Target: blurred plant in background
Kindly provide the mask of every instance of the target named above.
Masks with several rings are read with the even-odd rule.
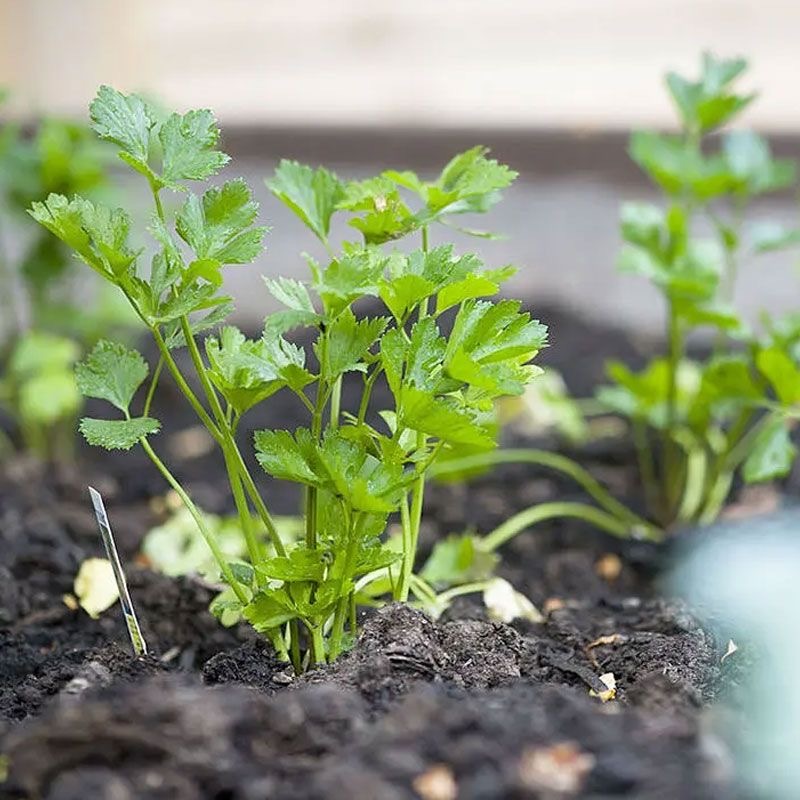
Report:
[[[620,270],[646,278],[660,291],[667,305],[667,351],[636,373],[617,361],[607,366],[613,384],[600,390],[599,397],[607,406],[630,421],[651,517],[665,527],[688,522],[712,523],[726,501],[738,470],[747,483],[763,482],[787,475],[796,453],[790,434],[800,410],[800,364],[797,357],[798,320],[773,322],[766,316],[766,333],[755,332],[744,322],[734,305],[736,282],[742,258],[796,241],[796,232],[749,233],[745,229],[746,213],[753,198],[794,185],[797,170],[793,161],[774,158],[766,141],[754,132],[743,130],[717,132],[736,119],[755,97],[734,88],[748,65],[744,59],[720,60],[706,53],[697,81],[669,72],[666,83],[680,120],[681,132],[676,135],[637,131],[631,136],[629,154],[664,194],[664,206],[631,202],[622,207],[621,227],[624,243],[619,262]],[[700,361],[687,353],[688,338],[702,329],[713,331],[712,354]],[[702,227],[711,228],[712,236],[697,235]]]
[[[21,446],[43,458],[68,458],[73,453],[75,422],[82,403],[73,374],[73,365],[87,348],[110,329],[120,331],[134,323],[131,314],[100,281],[88,284],[65,245],[34,223],[26,213],[32,203],[54,192],[69,195],[80,193],[95,197],[109,193],[107,175],[110,153],[82,124],[54,118],[44,118],[30,135],[17,124],[7,123],[0,127],[0,329],[0,363],[5,364],[0,379],[0,405],[9,417]],[[13,451],[12,440],[3,436],[4,453]]]

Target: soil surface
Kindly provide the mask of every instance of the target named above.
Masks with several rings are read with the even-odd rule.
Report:
[[[726,644],[702,626],[681,601],[660,596],[658,580],[665,549],[612,539],[572,522],[553,523],[517,537],[504,548],[500,572],[544,611],[544,622],[506,624],[490,621],[480,602],[463,597],[437,622],[412,608],[392,605],[365,615],[360,640],[339,662],[296,678],[247,627],[223,628],[207,611],[214,590],[197,578],[170,578],[150,571],[137,553],[143,535],[164,516],[163,485],[153,469],[134,453],[118,457],[86,450],[78,467],[47,468],[19,459],[0,469],[0,777],[0,797],[57,800],[324,798],[456,800],[466,798],[738,798],[732,760],[707,720],[712,702],[730,683],[736,659],[721,660]],[[462,485],[431,485],[426,495],[422,556],[439,537],[470,527],[485,533],[510,515],[536,502],[581,498],[573,485],[529,466],[508,466]],[[133,658],[118,605],[95,620],[64,603],[81,560],[102,551],[86,493],[87,482],[102,491],[128,573],[128,582],[150,652],[147,657]],[[201,506],[214,513],[230,510],[221,466],[166,381],[154,404],[167,432],[159,446]],[[561,370],[575,393],[583,396],[602,378],[604,357],[611,354],[636,364],[649,347],[614,330],[589,326],[558,311],[538,311],[560,336],[542,360]],[[581,462],[620,496],[639,502],[632,456],[624,442],[612,437],[580,452]],[[303,411],[279,393],[249,427],[289,426]],[[297,495],[265,480],[266,492],[277,513],[294,513]],[[606,687],[599,677],[610,672],[616,680],[616,699],[601,702]]]

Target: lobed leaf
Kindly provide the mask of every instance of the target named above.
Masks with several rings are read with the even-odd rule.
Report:
[[[343,194],[343,186],[335,174],[321,167],[315,170],[297,162],[284,159],[280,163],[272,180],[265,181],[269,190],[298,216],[322,242],[326,242],[330,231],[331,218]]]
[[[109,86],[103,85],[90,105],[90,114],[93,129],[101,139],[112,142],[117,145],[140,166],[146,167],[148,161],[150,134],[156,123],[152,110],[142,98],[135,94],[125,95]]]
[[[206,109],[188,111],[184,116],[173,112],[162,125],[159,134],[163,157],[161,181],[170,188],[182,188],[179,181],[188,180],[204,180],[216,174],[230,160],[228,155],[216,149],[219,138],[219,131],[213,113]]]
[[[78,387],[84,396],[107,400],[122,412],[127,412],[135,392],[147,377],[149,367],[140,353],[121,344],[102,340],[93,349],[83,361],[76,365],[75,374]]]
[[[160,421],[150,417],[138,417],[124,420],[107,420],[88,418],[81,419],[80,430],[89,444],[93,446],[99,446],[109,450],[121,449],[128,450],[140,440],[148,435],[158,432],[160,428]]]

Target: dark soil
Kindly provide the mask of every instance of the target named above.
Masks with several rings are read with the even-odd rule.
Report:
[[[490,621],[477,601],[461,598],[439,622],[407,607],[390,606],[366,616],[358,644],[335,664],[297,679],[247,627],[223,628],[207,611],[213,591],[195,578],[171,579],[151,572],[136,557],[141,538],[160,517],[164,487],[152,469],[137,457],[85,454],[79,471],[15,461],[0,470],[0,754],[8,759],[8,780],[0,785],[0,797],[57,800],[151,798],[325,798],[454,800],[458,798],[736,798],[725,747],[707,731],[706,709],[726,684],[724,647],[680,601],[660,598],[656,579],[662,551],[596,534],[573,522],[545,526],[508,544],[501,573],[545,611],[545,622],[507,625]],[[509,466],[462,486],[433,486],[427,492],[423,551],[445,534],[471,527],[485,533],[515,511],[550,498],[578,499],[576,487],[528,466]],[[94,620],[64,603],[81,560],[102,551],[84,487],[90,482],[103,493],[129,575],[129,584],[151,654],[134,659],[118,606]],[[616,331],[595,328],[555,312],[541,315],[562,337],[544,358],[562,371],[577,394],[585,394],[602,376],[602,361],[609,352],[635,363],[646,349]],[[158,443],[200,504],[214,512],[229,510],[220,464],[205,449],[183,407],[166,382],[156,402],[166,430],[179,431]],[[623,443],[611,439],[582,453],[582,462],[620,494],[638,501],[631,455]],[[270,417],[248,421],[251,426],[290,425],[302,411],[280,394],[268,404]],[[272,506],[280,513],[294,512],[295,496],[265,482]],[[598,699],[604,672],[616,676],[616,699],[605,704]]]

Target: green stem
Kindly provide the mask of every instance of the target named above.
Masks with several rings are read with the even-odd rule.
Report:
[[[363,391],[358,413],[358,425],[364,424],[367,411],[374,385],[382,370],[382,365],[377,364],[366,380]]]
[[[408,599],[411,577],[413,573],[413,564],[408,557],[411,547],[411,541],[412,537],[411,530],[410,513],[407,493],[403,499],[400,507],[401,519],[401,528],[403,557],[400,566],[400,577],[395,589],[395,593],[394,597],[395,601],[406,602]]]
[[[456,597],[479,592],[483,592],[491,581],[481,581],[461,585],[449,589],[437,595],[436,599],[438,603],[449,605]]]
[[[519,533],[545,520],[563,517],[580,519],[619,538],[628,538],[632,535],[630,527],[601,509],[583,503],[563,502],[552,502],[534,506],[511,517],[482,539],[482,548],[488,552],[492,552]],[[659,541],[656,536],[649,532],[644,538]]]
[[[631,527],[653,532],[657,532],[655,526],[636,514],[612,496],[589,472],[572,460],[562,455],[534,448],[518,449],[496,450],[447,461],[433,465],[430,470],[431,476],[440,478],[455,473],[504,464],[517,463],[535,464],[561,473],[572,479],[588,493],[603,509]]]
[[[164,366],[164,360],[163,356],[160,356],[149,386],[143,410],[143,416],[148,416],[150,411],[155,392]]]
[[[251,564],[256,565],[264,558],[261,545],[256,536],[250,511],[239,474],[235,464],[231,460],[230,454],[226,451],[224,455],[230,484],[240,523],[244,536]],[[259,582],[262,583],[264,577],[257,573],[259,577]]]
[[[404,531],[404,547],[399,599],[403,602],[407,600],[409,589],[409,583],[416,558],[424,499],[426,471],[421,469],[411,489],[411,507],[408,511],[406,499],[401,508],[406,510],[405,516],[402,520]],[[426,448],[428,439],[427,434],[418,431],[416,442],[417,451]],[[427,253],[429,249],[428,226],[422,226],[422,253]],[[426,299],[420,303],[418,311],[418,320],[424,320],[428,314],[428,300]]]
[[[290,641],[290,659],[296,675],[300,675],[303,671],[302,660],[300,651],[299,632],[299,624],[297,619],[293,619],[289,621]]]
[[[330,427],[332,431],[338,429],[339,425],[341,410],[342,376],[340,375],[334,382],[331,394],[330,407]]]
[[[179,496],[198,527],[219,567],[223,576],[243,605],[248,604],[248,599],[232,572],[226,558],[208,527],[202,514],[180,484],[153,450],[145,437],[139,440],[145,452],[169,484]]]
[[[354,569],[360,541],[360,536],[363,528],[364,516],[359,514],[355,515],[348,511],[346,516],[347,522],[347,545],[344,564],[339,581],[339,598],[335,612],[333,625],[329,642],[330,661],[334,661],[341,652],[341,646],[344,629],[344,622],[349,610],[349,592],[344,594],[344,588],[351,579]]]
[[[170,352],[157,326],[153,326],[151,330],[161,355],[178,387],[187,399],[197,415],[215,440],[221,447],[223,439],[222,434],[210,416],[187,383]]]
[[[322,626],[314,626],[306,622],[306,627],[311,636],[311,652],[313,663],[319,665],[326,663],[324,639],[323,637]]]
[[[663,500],[662,518],[666,525],[672,521],[680,487],[680,452],[675,441],[675,430],[677,419],[678,373],[683,353],[683,338],[680,324],[674,304],[670,298],[668,317],[668,376],[666,422],[662,441],[664,465],[663,482],[664,491]]]
[[[704,505],[697,518],[701,525],[709,524],[715,521],[727,499],[736,469],[747,457],[759,433],[769,420],[771,415],[767,414],[747,429],[753,416],[742,412],[728,435],[728,448],[717,460],[713,470],[713,476]]]
[[[683,523],[694,518],[704,502],[704,490],[706,483],[706,476],[708,469],[708,460],[705,448],[701,446],[686,446],[686,469],[684,485],[681,499],[677,512],[677,519]]]
[[[411,589],[420,601],[424,604],[428,604],[435,608],[437,600],[437,595],[434,589],[423,579],[420,576],[412,574],[410,580],[410,585]]]
[[[646,508],[652,512],[657,511],[659,488],[653,454],[645,424],[641,419],[633,418],[632,423],[632,435],[640,474],[644,487]]]
[[[319,377],[316,389],[316,397],[312,416],[311,431],[314,442],[319,443],[321,436],[325,406],[335,387],[330,387],[326,376],[328,334],[324,331],[320,334],[319,351]],[[317,487],[309,486],[306,491],[305,498],[305,509],[306,531],[305,536],[306,546],[310,549],[315,549],[317,545],[317,534],[319,510]],[[338,408],[336,418],[338,423]],[[341,392],[341,385],[337,380]]]

